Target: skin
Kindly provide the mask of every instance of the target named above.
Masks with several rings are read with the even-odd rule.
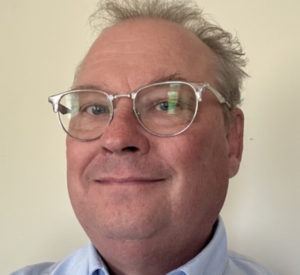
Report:
[[[228,185],[228,179],[237,173],[242,154],[243,115],[240,109],[232,110],[233,122],[230,126],[225,126],[221,105],[210,92],[206,91],[195,120],[188,130],[178,136],[165,138],[155,136],[144,130],[135,117],[132,108],[132,99],[120,98],[115,102],[115,114],[113,120],[104,133],[99,139],[89,142],[79,142],[67,136],[67,154],[68,188],[73,208],[80,223],[95,246],[104,259],[112,274],[165,274],[190,260],[202,250],[210,239],[213,225],[216,221],[225,199]],[[74,87],[92,86],[113,94],[128,94],[142,86],[170,76],[175,75],[192,82],[205,82],[216,88],[214,55],[206,45],[186,29],[174,23],[156,19],[137,19],[122,22],[104,31],[93,44],[84,61]]]

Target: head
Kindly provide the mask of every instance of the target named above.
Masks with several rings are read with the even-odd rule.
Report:
[[[232,105],[232,109],[227,109],[226,114],[230,114],[230,123],[224,113],[224,108],[210,91],[205,91],[194,121],[186,131],[174,137],[158,137],[144,130],[138,122],[132,110],[132,99],[119,97],[114,103],[115,110],[113,119],[99,139],[83,143],[67,136],[68,187],[72,204],[79,221],[96,247],[102,255],[106,256],[112,244],[122,244],[134,251],[134,246],[144,244],[138,247],[148,247],[142,254],[150,251],[170,249],[169,254],[187,252],[186,260],[199,252],[210,238],[212,227],[217,218],[225,199],[228,185],[228,179],[237,173],[242,153],[243,115],[240,109],[236,108],[240,98],[239,94],[242,78],[245,74],[241,67],[244,61],[240,59],[241,51],[235,47],[229,34],[204,20],[200,12],[187,4],[173,2],[162,4],[158,1],[147,1],[142,5],[138,5],[139,1],[126,1],[125,7],[106,2],[106,12],[113,16],[113,23],[103,30],[90,49],[80,67],[73,87],[82,87],[91,86],[114,95],[128,94],[147,84],[163,80],[185,80],[191,82],[208,83],[222,93]],[[94,16],[102,13],[104,8],[100,4],[99,11]],[[178,7],[183,10],[178,12]]]
[[[140,18],[159,18],[176,23],[184,27],[196,36],[211,49],[214,54],[216,64],[215,71],[215,78],[217,83],[217,87],[228,100],[232,107],[238,107],[241,102],[241,92],[243,81],[248,75],[243,69],[246,65],[247,61],[244,56],[242,48],[238,39],[228,32],[223,29],[216,23],[209,19],[209,16],[204,14],[194,1],[188,0],[135,0],[123,0],[119,1],[113,0],[98,1],[97,10],[90,17],[90,23],[97,35],[107,28],[118,23],[129,19]],[[230,116],[225,108],[224,111],[226,122],[230,122]],[[75,79],[81,67],[81,63],[76,70]]]

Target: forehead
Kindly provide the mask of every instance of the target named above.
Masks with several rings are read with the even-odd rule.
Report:
[[[132,90],[161,78],[176,74],[185,79],[196,82],[209,82],[213,85],[214,80],[215,60],[213,52],[200,40],[192,33],[183,27],[175,23],[159,19],[135,19],[121,22],[103,31],[93,44],[84,60],[76,81],[76,85],[103,85],[110,89],[114,89],[112,82],[117,79],[117,83],[126,82],[131,90]]]

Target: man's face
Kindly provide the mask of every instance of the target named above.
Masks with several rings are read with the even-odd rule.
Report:
[[[192,244],[202,234],[209,234],[223,204],[227,192],[228,178],[237,172],[240,159],[241,144],[235,127],[225,127],[221,105],[209,91],[205,91],[195,120],[188,130],[178,136],[170,137],[157,137],[144,130],[137,120],[132,109],[132,99],[122,97],[115,101],[115,112],[113,120],[99,139],[88,142],[80,142],[67,137],[68,188],[74,210],[81,224],[95,245],[105,239],[126,241],[147,240],[169,242],[174,238],[180,243]],[[76,82],[75,87],[94,87],[115,95],[128,94],[142,86],[159,80],[173,78],[175,74],[188,81],[208,83],[216,89],[214,57],[210,49],[192,34],[177,24],[160,20],[140,19],[120,23],[104,31],[91,48],[84,61]],[[238,122],[242,126],[242,114],[237,110]]]

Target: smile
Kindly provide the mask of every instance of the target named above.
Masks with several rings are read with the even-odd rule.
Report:
[[[130,177],[126,178],[102,178],[94,181],[101,184],[127,184],[125,185],[132,184],[151,184],[163,181],[163,179],[153,179],[138,177]]]

